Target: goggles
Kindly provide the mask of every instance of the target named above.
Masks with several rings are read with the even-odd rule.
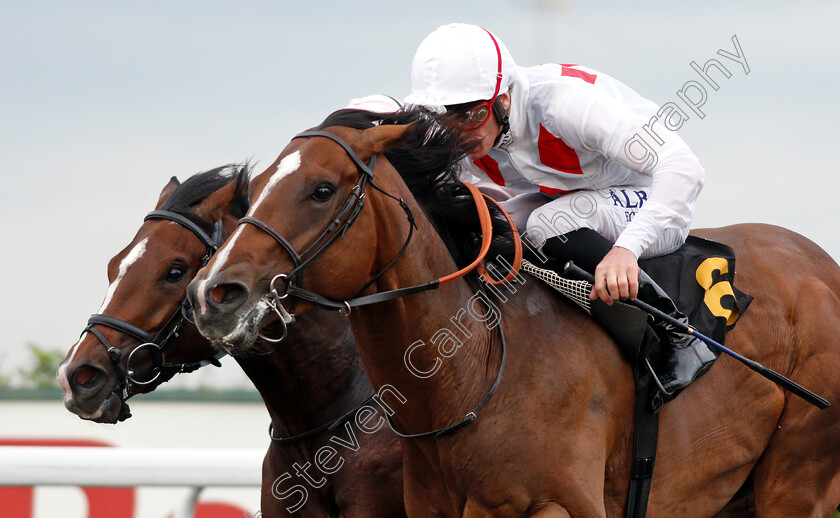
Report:
[[[489,119],[492,109],[492,104],[495,100],[490,100],[468,109],[461,111],[455,111],[453,115],[455,123],[460,126],[463,130],[468,131],[477,129],[485,124]]]
[[[495,47],[498,63],[498,70],[496,76],[496,83],[494,92],[492,98],[477,105],[472,107],[454,106],[450,108],[455,114],[456,123],[465,131],[475,130],[482,126],[488,121],[499,92],[502,79],[502,59],[499,46],[494,36],[488,31],[484,29],[490,37]]]

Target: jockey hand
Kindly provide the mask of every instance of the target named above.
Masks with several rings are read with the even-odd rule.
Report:
[[[630,250],[620,247],[614,246],[601,261],[597,266],[594,274],[595,283],[589,295],[590,300],[600,299],[608,305],[612,305],[614,301],[629,299],[634,301],[638,293],[640,269],[635,255]]]

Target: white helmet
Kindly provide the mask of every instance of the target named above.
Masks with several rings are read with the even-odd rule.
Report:
[[[476,25],[453,23],[438,28],[422,41],[413,59],[411,77],[412,93],[404,99],[406,104],[419,105],[439,111],[445,106],[492,99],[505,91],[514,80],[515,62],[503,42],[489,31]]]

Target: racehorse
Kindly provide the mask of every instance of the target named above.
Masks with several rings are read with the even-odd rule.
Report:
[[[275,302],[301,315],[315,304],[342,309],[349,319],[365,368],[378,394],[393,408],[392,425],[402,435],[422,435],[402,439],[406,506],[409,516],[623,517],[630,475],[634,398],[631,370],[612,341],[590,318],[535,279],[513,281],[497,295],[484,293],[474,279],[449,275],[476,257],[481,237],[470,195],[447,171],[423,170],[422,163],[448,155],[454,161],[459,142],[450,128],[422,118],[409,124],[382,124],[365,130],[329,117],[318,129],[295,137],[270,167],[251,182],[251,207],[244,221],[210,263],[200,271],[188,289],[200,331],[209,339],[247,349],[263,325],[278,318],[267,306]],[[758,517],[825,517],[840,503],[840,417],[837,404],[824,411],[813,407],[726,358],[660,412],[660,441],[647,516],[713,516],[751,475]],[[807,386],[835,403],[840,400],[840,348],[836,345],[840,331],[840,267],[818,246],[793,232],[769,225],[738,225],[695,233],[731,246],[737,253],[739,287],[756,299],[727,339],[729,347]]]
[[[178,372],[197,367],[199,362],[212,359],[220,352],[203,339],[188,320],[178,324],[174,320],[188,316],[181,306],[187,284],[212,252],[207,243],[218,245],[228,236],[247,208],[247,168],[226,167],[195,175],[180,185],[174,177],[162,191],[155,212],[151,212],[130,244],[112,259],[108,268],[111,285],[98,317],[69,352],[58,373],[67,408],[84,419],[115,423],[131,394],[150,391]],[[264,517],[301,516],[395,517],[406,516],[402,502],[401,453],[395,435],[386,432],[371,434],[346,430],[355,417],[353,410],[372,393],[344,318],[332,312],[318,311],[300,317],[301,326],[290,329],[281,347],[234,356],[263,397],[271,419],[273,438],[263,464],[261,508]],[[341,469],[326,477],[310,466],[321,448],[335,445],[336,459],[343,459]],[[166,337],[177,324],[180,335],[156,341],[148,337],[143,347],[133,327]],[[295,473],[295,464],[320,487],[315,488]],[[106,350],[112,345],[121,352],[116,364]],[[162,358],[154,344],[165,349],[165,363]],[[323,424],[335,424],[336,430],[321,429]],[[125,384],[127,393],[121,398],[120,386]],[[105,343],[90,330],[102,333]],[[330,437],[345,441],[345,448]],[[212,237],[215,222],[219,235]]]

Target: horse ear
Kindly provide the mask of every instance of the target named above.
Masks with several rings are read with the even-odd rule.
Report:
[[[204,221],[215,222],[220,220],[231,210],[237,190],[242,179],[238,176],[229,183],[206,198],[201,202],[192,207],[192,212]]]
[[[180,184],[177,178],[174,175],[163,189],[160,194],[159,199],[155,208],[156,210],[160,208],[163,204]]]
[[[371,155],[384,152],[400,142],[407,137],[407,133],[413,126],[409,124],[403,125],[380,125],[366,130],[362,132],[360,147],[366,156],[369,151]]]

